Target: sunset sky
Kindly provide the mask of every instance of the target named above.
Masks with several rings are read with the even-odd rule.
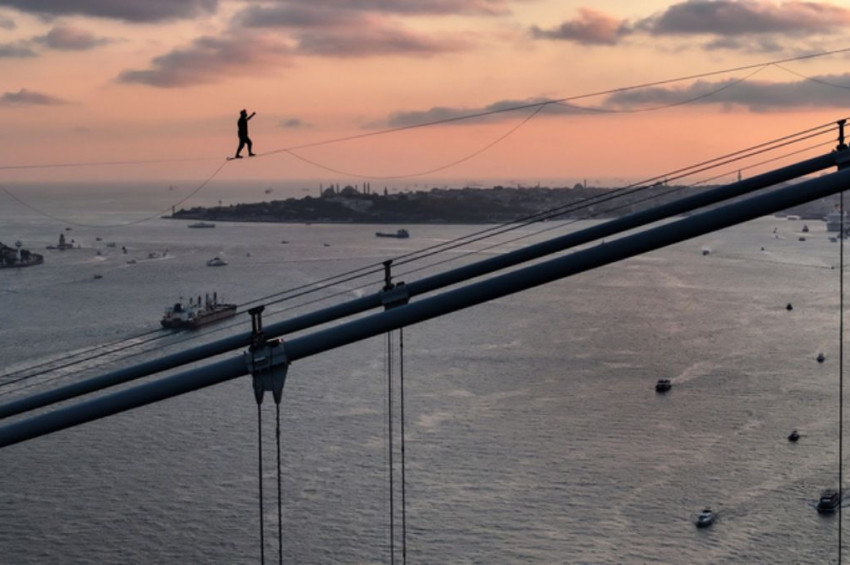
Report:
[[[0,0],[0,180],[116,178],[203,178],[235,151],[237,115],[242,108],[257,112],[249,127],[259,158],[228,163],[221,175],[230,179],[339,179],[410,182],[439,178],[533,183],[545,179],[633,179],[660,173],[841,118],[850,113],[850,51],[591,97],[584,95],[850,47],[850,5],[849,1],[686,0],[678,2],[651,0],[221,0]],[[14,169],[10,166],[100,161],[161,161],[130,166]],[[477,118],[362,137],[375,132],[516,106],[527,108]],[[531,103],[569,98],[571,104],[547,104],[537,113]]]

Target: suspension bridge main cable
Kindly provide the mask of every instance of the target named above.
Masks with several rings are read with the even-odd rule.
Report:
[[[633,183],[621,188],[615,189],[604,195],[596,195],[574,202],[558,206],[493,226],[450,240],[397,256],[393,260],[394,264],[403,264],[411,262],[488,237],[535,223],[543,219],[551,219],[563,214],[580,210],[610,200],[642,190],[648,189],[652,183],[663,180],[675,180],[722,165],[727,164],[816,136],[827,134],[826,128],[835,128],[835,122],[831,122],[788,135],[744,149]],[[354,271],[340,275],[340,277],[366,270],[368,274],[375,274],[382,271],[379,262]],[[253,300],[250,303],[266,301],[291,292],[286,290]],[[300,290],[311,285],[304,285],[296,289]],[[794,139],[802,135],[802,139]]]
[[[762,144],[756,147],[763,147],[748,153],[738,152],[719,158],[704,162],[687,169],[681,169],[672,173],[673,176],[657,177],[628,185],[619,189],[613,189],[609,194],[588,198],[592,203],[581,201],[577,203],[569,203],[527,216],[513,223],[507,223],[482,231],[482,236],[467,240],[459,243],[454,241],[445,243],[444,248],[450,249],[489,237],[495,234],[500,234],[544,220],[552,219],[594,205],[607,202],[653,188],[652,182],[663,178],[667,181],[676,180],[747,158],[784,146],[814,137],[824,135],[827,131],[815,134],[811,134],[798,140],[790,141],[765,149]],[[400,260],[397,264],[404,264],[436,253],[432,252],[414,259]],[[483,232],[488,232],[485,237]]]
[[[601,200],[595,196],[584,200],[578,206],[574,203],[563,207],[557,207],[538,214],[534,214],[516,222],[507,223],[458,238],[449,242],[445,242],[397,257],[399,264],[406,264],[447,250],[492,236],[494,231],[501,233],[537,222],[542,218],[553,217],[565,213],[565,208],[570,208],[574,211],[597,203]],[[833,123],[812,128],[746,149],[671,172],[665,177],[669,180],[671,175],[678,175],[674,178],[680,178],[696,171],[703,171],[719,164],[725,164],[786,145],[800,140],[789,141],[799,136],[820,130]],[[247,302],[247,304],[265,301],[269,304],[274,304],[285,300],[289,300],[328,288],[331,284],[317,287],[317,281],[295,289],[303,291],[292,296],[292,289]],[[378,263],[325,279],[319,283],[337,281],[333,284],[340,284],[365,276],[375,274],[380,271]],[[621,195],[625,190],[627,194],[635,193],[636,188],[666,176],[662,175],[622,189],[616,189],[604,197],[605,202]],[[91,360],[90,357],[76,362],[68,362],[62,365],[62,368]],[[99,354],[93,357],[114,354],[121,349]],[[291,295],[274,301],[270,300],[283,294]],[[30,375],[38,376],[55,369],[51,369]],[[127,349],[134,347],[141,344],[128,344]],[[165,336],[158,336],[147,341],[153,341]],[[808,134],[803,140],[813,136]],[[341,294],[351,292],[347,290]],[[644,185],[641,189],[648,188]],[[777,146],[780,141],[784,142]]]

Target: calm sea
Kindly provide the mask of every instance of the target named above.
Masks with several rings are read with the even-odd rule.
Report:
[[[404,330],[406,554],[409,562],[433,564],[837,563],[838,516],[820,516],[813,507],[821,489],[838,486],[839,244],[829,240],[823,221],[790,221],[769,217]],[[45,253],[44,266],[0,272],[0,361],[0,402],[249,329],[245,315],[191,335],[154,333],[155,341],[12,385],[1,381],[36,372],[48,361],[77,360],[98,346],[156,331],[163,308],[177,299],[208,292],[239,304],[296,287],[313,288],[322,279],[476,231],[478,226],[410,226],[410,240],[374,238],[375,226],[218,224],[215,229],[187,229],[186,223],[159,219],[124,226],[168,208],[174,193],[74,188],[65,192],[29,188],[16,194],[50,219],[0,193],[0,241]],[[0,450],[0,564],[259,563],[260,553],[256,408],[248,376],[234,381]],[[281,409],[283,551],[286,564],[390,563],[386,338],[367,341],[292,364]],[[400,268],[399,278],[407,281],[580,226],[549,221],[502,237],[530,236],[492,250],[479,243]],[[265,543],[268,563],[278,561],[274,410],[269,398],[263,406]],[[267,324],[380,289],[379,275],[268,306]],[[402,544],[398,403],[394,406],[396,562],[401,564]],[[712,528],[696,530],[693,519],[707,505],[720,514]],[[43,250],[62,234],[82,247],[67,252]],[[656,379],[671,378],[674,388],[664,396],[653,391]],[[221,269],[204,266],[215,255],[230,263]],[[393,355],[397,380],[401,355],[396,333]],[[270,198],[256,186],[244,200]],[[803,435],[797,444],[785,440],[793,428]],[[241,196],[210,192],[207,201]],[[409,272],[451,257],[450,263]]]

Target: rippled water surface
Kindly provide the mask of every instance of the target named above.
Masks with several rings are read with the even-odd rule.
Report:
[[[770,217],[404,329],[406,552],[410,563],[837,563],[838,516],[820,516],[813,508],[820,489],[838,486],[839,243],[830,242],[822,221],[806,221],[811,230],[800,242],[802,223]],[[230,382],[0,450],[0,564],[258,563],[260,559],[256,406],[248,376]],[[33,252],[55,242],[61,231],[83,247],[63,253],[45,250],[45,265],[19,271],[0,270],[0,358],[6,374],[29,375],[45,362],[151,331],[150,350],[125,359],[128,350],[88,361],[80,372],[63,371],[0,386],[1,401],[105,372],[95,364],[119,358],[117,367],[250,329],[247,316],[204,329],[184,343],[185,335],[157,333],[162,308],[179,297],[215,291],[226,300],[241,303],[315,281],[478,230],[472,226],[410,226],[410,240],[375,239],[376,226],[221,224],[210,230],[187,229],[184,222],[155,220],[121,228],[93,229],[62,223],[7,205],[1,210],[0,242],[22,240]],[[281,411],[283,551],[286,563],[388,563],[390,556],[386,338],[376,338],[293,363],[289,371]],[[263,409],[266,560],[278,560],[274,405],[267,399]],[[379,274],[268,307],[266,324],[380,289]],[[464,256],[479,243],[441,256],[454,262],[413,273],[436,258],[398,268],[397,276],[407,281],[487,255]],[[396,560],[401,556],[399,404],[394,405]],[[522,228],[528,239],[484,252],[489,255],[577,227],[550,223]],[[693,519],[707,505],[720,514],[714,527],[697,531]],[[104,202],[74,216],[80,224],[103,219],[112,203]],[[674,388],[663,396],[652,389],[657,378],[671,378]],[[399,377],[399,337],[394,335],[394,376]],[[116,222],[136,217],[124,209],[107,216]],[[204,266],[215,255],[227,259],[227,268]],[[784,439],[793,428],[803,435],[796,445]],[[320,296],[329,300],[296,308]]]

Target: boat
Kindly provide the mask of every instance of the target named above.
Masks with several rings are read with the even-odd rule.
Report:
[[[712,525],[716,519],[716,516],[710,508],[705,508],[698,516],[696,522],[696,527],[701,528],[707,527]]]
[[[217,226],[213,223],[212,223],[200,221],[195,223],[191,224],[188,225],[189,228],[214,228]]]
[[[228,265],[228,263],[222,259],[218,257],[214,257],[214,258],[207,261],[207,266],[211,266],[213,267],[220,266],[224,266]]]
[[[823,363],[825,361],[825,357],[824,353],[820,352],[816,357],[816,361],[819,363]]]
[[[184,305],[182,300],[167,308],[161,322],[162,327],[170,329],[195,329],[208,324],[235,316],[237,312],[237,306],[233,304],[218,303],[216,292],[211,297],[207,294],[202,302],[200,295],[196,301],[190,298],[188,305]]]
[[[807,233],[810,231],[808,225],[806,225],[804,224],[801,230],[802,232]]]
[[[839,492],[833,489],[827,489],[822,492],[820,498],[816,506],[817,511],[820,513],[832,513],[840,506],[841,498]]]
[[[842,216],[840,211],[834,211],[827,214],[824,219],[826,223],[826,228],[827,232],[841,232]]]
[[[656,392],[661,392],[661,393],[669,391],[672,387],[672,382],[668,379],[659,379],[656,383],[655,388]]]
[[[789,435],[787,438],[789,442],[796,442],[800,438],[800,434],[797,430],[793,430]]]
[[[410,236],[409,232],[405,229],[399,229],[395,232],[375,232],[376,237],[381,237],[402,238],[409,238]]]

